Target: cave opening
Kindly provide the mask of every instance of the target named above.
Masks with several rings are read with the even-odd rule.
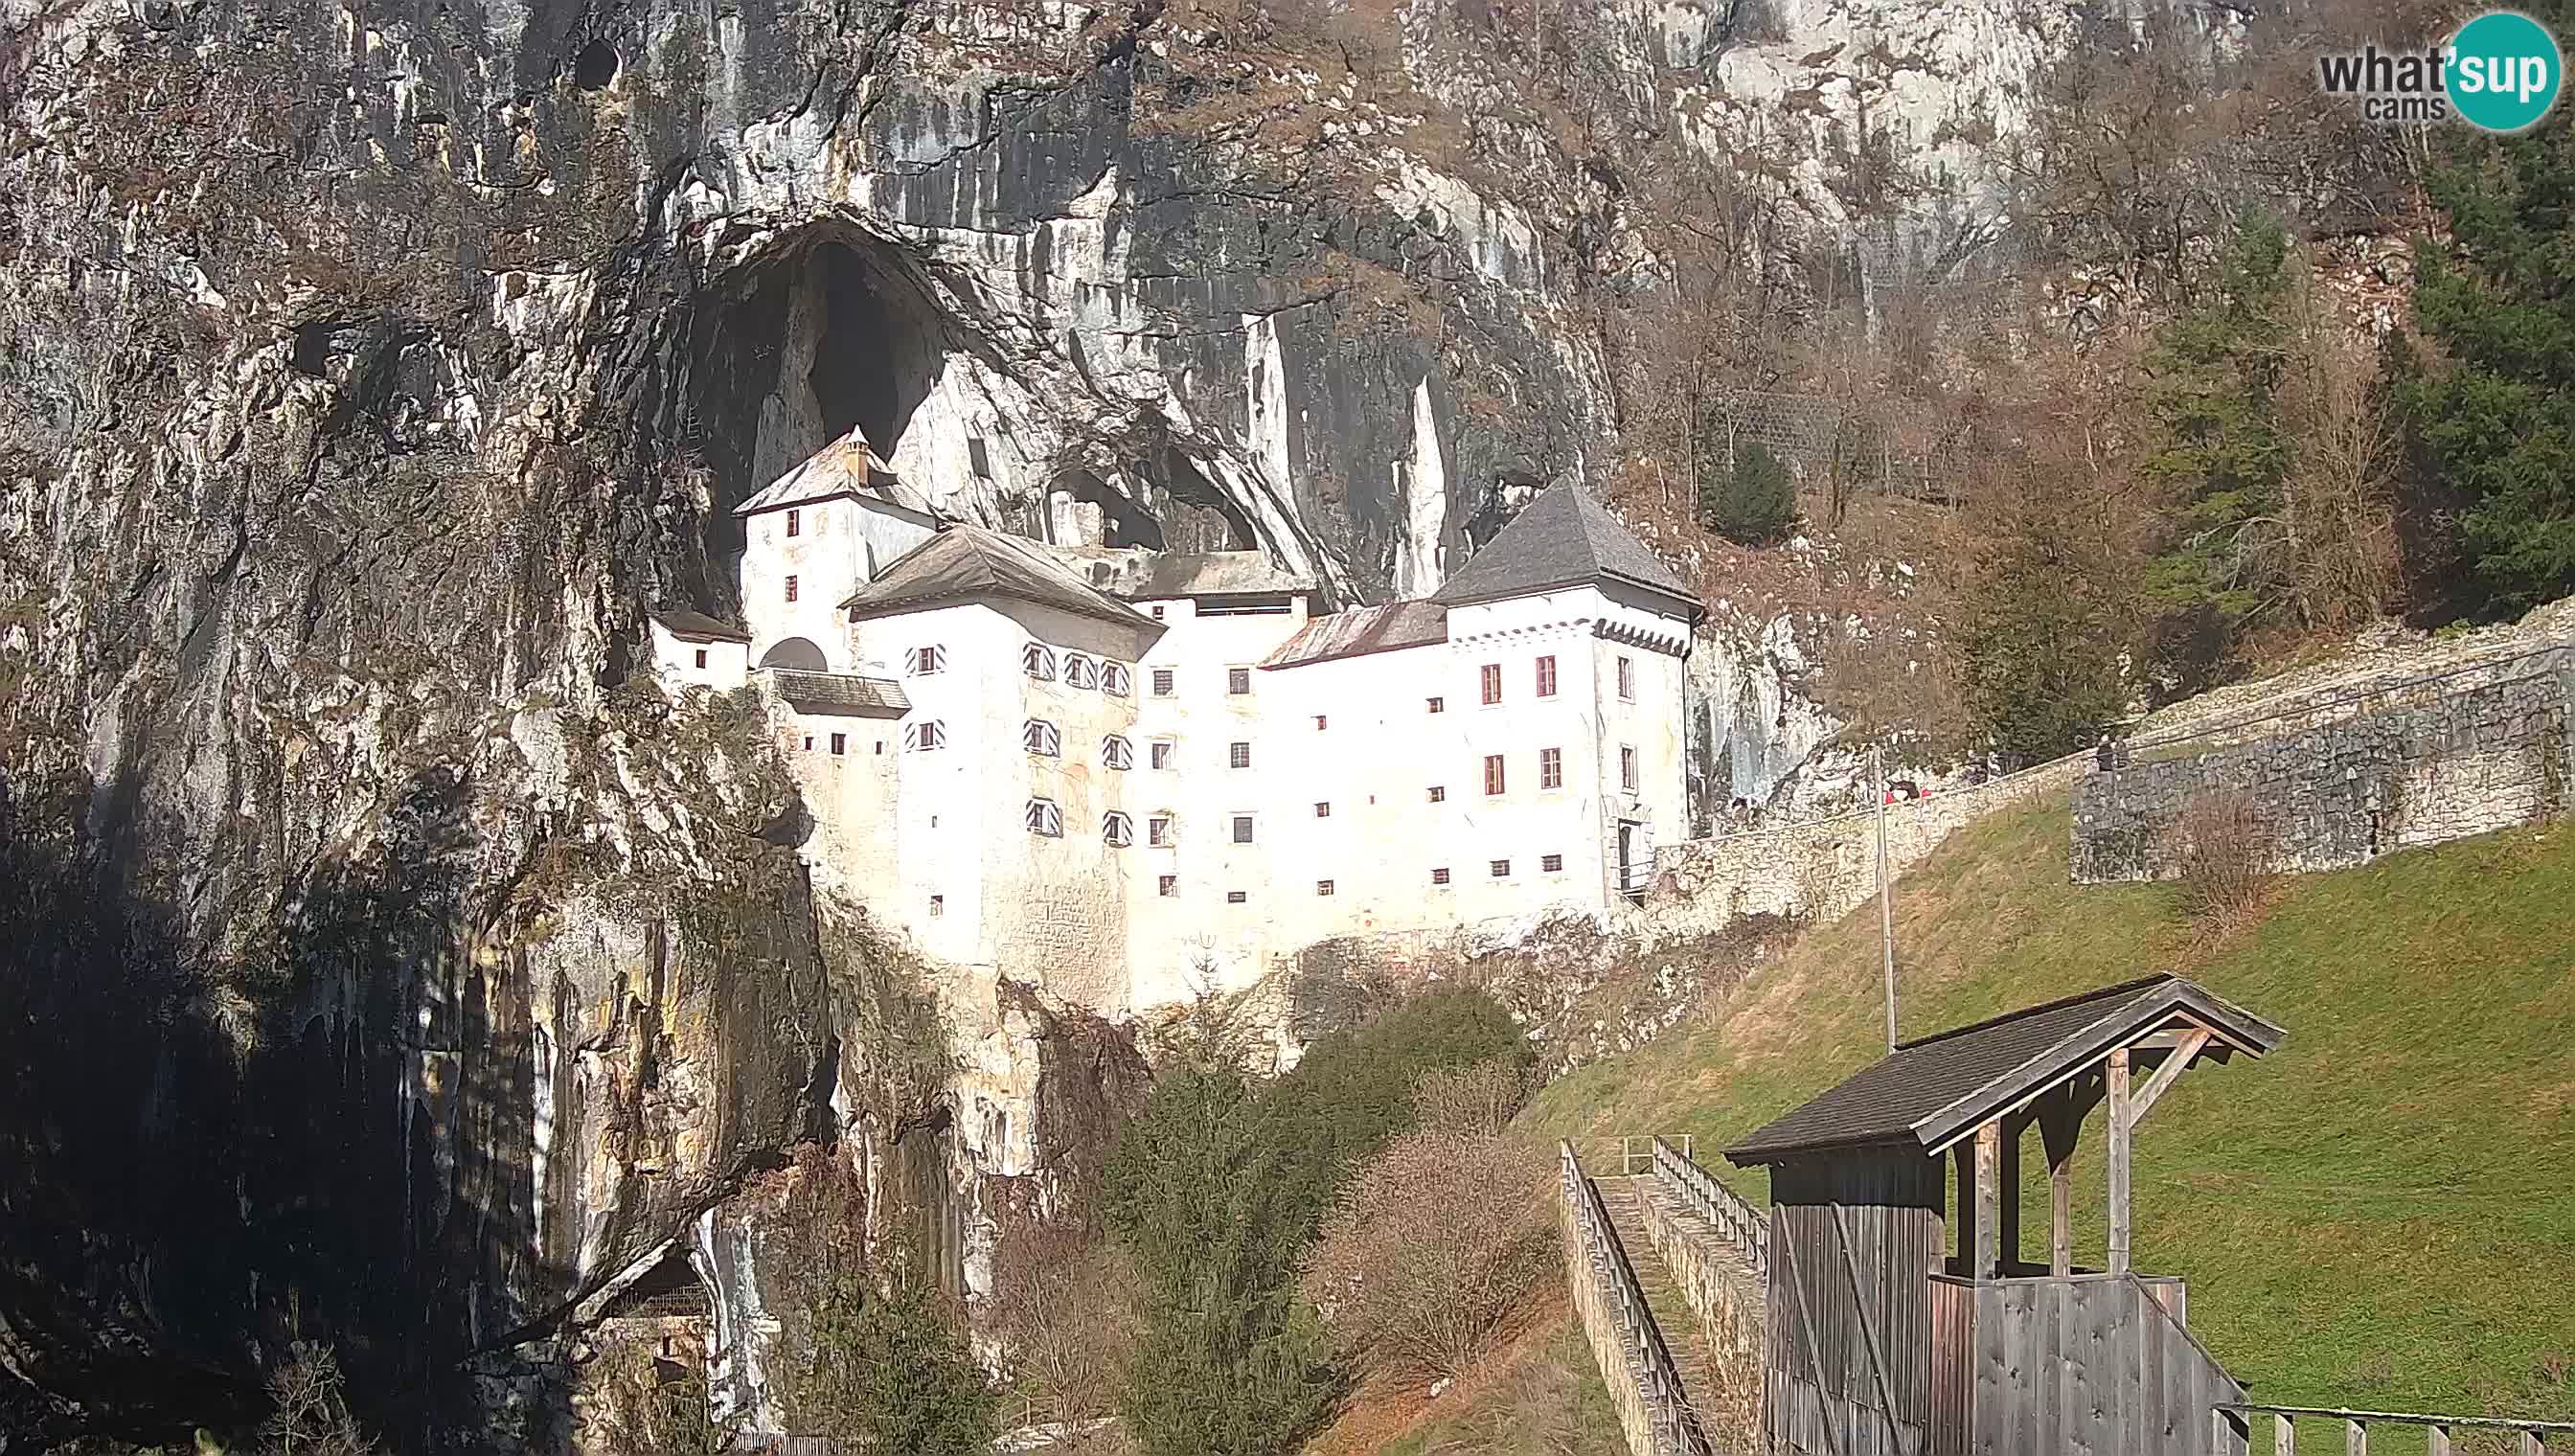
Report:
[[[1242,508],[1213,483],[1185,451],[1168,444],[1156,452],[1155,461],[1136,473],[1156,483],[1155,515],[1160,518],[1161,549],[1182,553],[1207,553],[1257,550],[1261,546],[1251,521]]]
[[[691,322],[683,393],[672,448],[692,454],[705,467],[714,505],[705,522],[705,546],[712,577],[707,605],[722,611],[738,598],[733,569],[746,542],[734,509],[857,426],[880,456],[890,460],[943,374],[957,340],[917,266],[900,248],[834,225],[817,225],[739,270],[696,303]]]
[[[576,54],[573,70],[574,85],[586,92],[595,92],[606,88],[615,80],[621,68],[621,58],[615,46],[604,40],[592,40]]]

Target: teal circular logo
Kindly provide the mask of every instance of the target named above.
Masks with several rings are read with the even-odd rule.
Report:
[[[2562,57],[2556,40],[2547,29],[2524,14],[2494,10],[2477,16],[2461,27],[2444,55],[2443,80],[2449,101],[2461,117],[2478,128],[2495,133],[2514,133],[2535,124],[2550,108],[2561,89]]]

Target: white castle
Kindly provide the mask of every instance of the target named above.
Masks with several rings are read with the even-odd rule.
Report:
[[[725,689],[761,682],[818,828],[803,849],[816,874],[951,965],[1032,982],[1115,1017],[1185,1000],[1207,984],[1239,989],[1312,943],[1607,908],[1644,888],[1655,841],[1684,832],[1683,663],[1699,608],[1683,583],[1598,505],[1570,485],[1543,492],[1431,597],[1314,616],[1315,583],[1278,570],[1261,552],[1184,554],[1052,546],[935,518],[854,431],[743,505],[745,632],[688,611],[654,615],[655,667],[667,683]]]

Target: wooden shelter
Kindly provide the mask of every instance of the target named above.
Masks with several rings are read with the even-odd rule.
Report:
[[[1775,1451],[1846,1456],[2085,1452],[2097,1456],[2210,1451],[2214,1406],[2244,1392],[2187,1332],[2181,1280],[2140,1276],[2130,1268],[2130,1149],[2135,1126],[2188,1066],[2269,1051],[2283,1031],[2188,980],[2167,975],[2118,984],[1913,1041],[1726,1149],[1730,1161],[1769,1166],[1772,1205],[1763,1417]],[[2108,1250],[2099,1270],[2076,1265],[2070,1227],[2072,1158],[2086,1115],[2107,1104]],[[2053,1190],[2044,1252],[2025,1260],[2019,1161],[2024,1131],[2037,1126]]]

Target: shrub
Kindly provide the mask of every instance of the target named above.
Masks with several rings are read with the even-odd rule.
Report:
[[[1334,1354],[1365,1370],[1417,1377],[1453,1376],[1481,1355],[1506,1320],[1549,1275],[1553,1232],[1540,1191],[1549,1167],[1541,1148],[1498,1132],[1424,1126],[1396,1136],[1357,1166],[1304,1266],[1304,1291],[1324,1310]]]
[[[2186,803],[2170,832],[2168,854],[2178,871],[2185,905],[2196,918],[2221,918],[2241,914],[2262,903],[2275,876],[2275,841],[2270,823],[2251,795],[2235,789],[2199,794]]]
[[[1728,539],[1747,546],[1770,545],[1784,539],[1797,519],[1795,485],[1787,466],[1757,441],[1741,446],[1730,465],[1720,460],[1710,463],[1700,487],[1700,512],[1703,525]]]
[[[1092,1236],[1073,1220],[1058,1218],[1012,1228],[1002,1239],[996,1261],[991,1326],[1004,1368],[1014,1379],[1014,1421],[1023,1425],[1076,1422],[1108,1415],[1139,1335],[1132,1295],[1134,1271],[1116,1249]]]

